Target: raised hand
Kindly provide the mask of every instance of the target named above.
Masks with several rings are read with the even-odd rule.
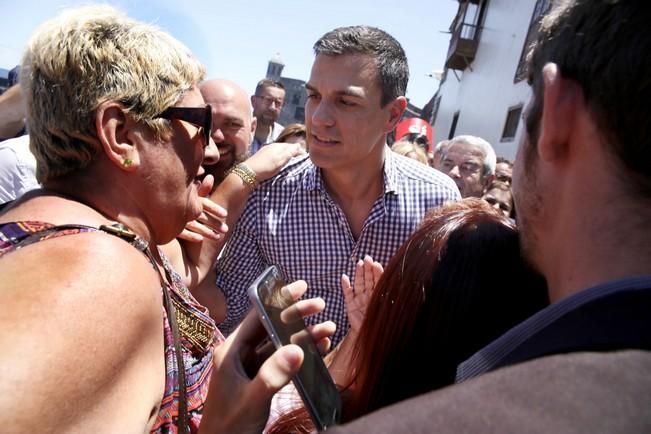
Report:
[[[356,263],[353,285],[351,285],[350,278],[345,274],[342,275],[341,284],[344,294],[348,317],[352,332],[358,332],[365,317],[366,310],[374,288],[383,273],[383,268],[381,264],[367,255]]]
[[[246,165],[255,172],[259,183],[274,176],[288,163],[290,159],[306,153],[300,145],[291,143],[272,143],[262,147],[259,151],[245,161]]]

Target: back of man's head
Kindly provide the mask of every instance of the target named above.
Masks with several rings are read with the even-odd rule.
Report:
[[[325,34],[315,43],[313,48],[316,55],[336,56],[341,55],[367,55],[375,59],[378,71],[379,84],[382,91],[381,105],[384,106],[397,97],[405,95],[409,76],[409,72],[406,55],[400,43],[389,34],[378,28],[367,26],[351,26],[337,28]]]
[[[651,3],[632,0],[566,0],[560,2],[554,10],[542,20],[539,36],[529,55],[528,61],[529,81],[533,89],[533,97],[526,123],[527,131],[533,145],[537,142],[543,103],[543,66],[549,62],[557,64],[562,77],[576,82],[582,90],[586,105],[602,138],[602,145],[615,157],[614,161],[624,168],[626,185],[630,187],[632,192],[647,198],[651,197],[651,123],[649,117],[648,105],[651,98],[651,33],[647,30],[651,19]]]

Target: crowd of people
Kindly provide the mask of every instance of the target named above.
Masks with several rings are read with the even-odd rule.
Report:
[[[313,432],[315,427],[290,381],[303,364],[303,349],[293,344],[272,348],[265,344],[265,330],[250,304],[246,288],[272,263],[288,282],[282,290],[296,300],[291,309],[304,320],[342,396],[343,414],[335,433],[380,432],[648,432],[651,428],[651,250],[651,157],[645,102],[651,95],[648,22],[651,8],[634,1],[564,0],[548,12],[527,57],[531,99],[524,113],[525,133],[514,162],[497,156],[489,142],[469,132],[434,144],[428,125],[403,119],[409,70],[401,43],[381,29],[363,25],[333,28],[314,43],[314,63],[306,87],[305,124],[279,125],[286,90],[280,82],[263,78],[251,96],[231,79],[206,79],[204,67],[185,46],[161,29],[134,20],[106,5],[69,9],[40,26],[27,45],[16,82],[0,100],[0,176],[0,344],[0,425],[5,432],[126,432],[195,433]]]

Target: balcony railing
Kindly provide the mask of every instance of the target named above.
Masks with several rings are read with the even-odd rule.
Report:
[[[460,70],[466,69],[475,58],[478,45],[481,27],[473,24],[469,24],[460,22],[455,27],[451,38],[449,50],[447,55],[446,66],[451,69]]]

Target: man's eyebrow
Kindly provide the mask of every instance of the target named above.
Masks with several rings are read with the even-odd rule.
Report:
[[[358,98],[363,98],[364,96],[363,91],[356,88],[348,88],[335,92],[336,95],[342,96],[346,96]],[[306,89],[312,92],[321,93],[312,85],[306,83],[305,85]]]
[[[335,92],[339,95],[343,96],[347,96],[359,98],[363,98],[364,94],[362,90],[357,88],[348,88]]]

